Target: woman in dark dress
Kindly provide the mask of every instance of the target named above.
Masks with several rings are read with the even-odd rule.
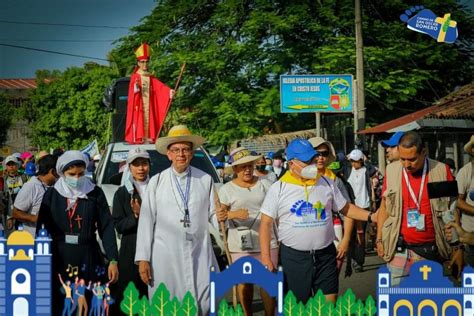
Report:
[[[124,185],[119,188],[115,194],[113,203],[112,212],[117,232],[122,235],[121,239],[119,257],[119,266],[120,278],[116,286],[117,290],[116,294],[119,303],[122,300],[124,291],[130,281],[134,282],[136,288],[138,289],[140,298],[147,295],[147,285],[141,281],[138,271],[138,267],[135,263],[135,257],[137,234],[138,221],[142,197],[148,184],[149,179],[150,157],[147,151],[138,147],[129,151],[127,159],[128,171],[124,173]]]
[[[39,229],[43,224],[52,238],[51,252],[52,256],[52,305],[53,315],[60,315],[64,296],[60,291],[60,284],[57,275],[61,274],[64,280],[71,280],[77,276],[82,279],[93,282],[100,281],[104,283],[108,282],[115,283],[118,279],[118,269],[117,264],[118,254],[113,220],[103,191],[92,183],[85,175],[85,170],[87,162],[84,155],[79,151],[68,151],[58,158],[56,168],[60,178],[53,187],[45,193],[39,213],[37,224]],[[96,236],[96,231],[99,233],[107,258],[102,255]]]

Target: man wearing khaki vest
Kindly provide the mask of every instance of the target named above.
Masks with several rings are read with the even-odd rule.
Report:
[[[383,197],[378,218],[377,243],[377,252],[386,262],[392,278],[392,286],[397,286],[400,282],[401,278],[408,275],[411,267],[416,261],[427,260],[442,262],[453,256],[450,264],[455,264],[460,272],[462,267],[462,249],[458,246],[450,245],[446,239],[442,217],[443,213],[449,210],[449,198],[429,199],[427,187],[429,182],[435,182],[453,180],[449,167],[444,164],[434,160],[428,159],[422,138],[416,132],[406,132],[399,142],[400,160],[392,163],[387,166],[383,189]]]

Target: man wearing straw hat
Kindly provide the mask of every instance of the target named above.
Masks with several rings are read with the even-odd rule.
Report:
[[[189,166],[195,149],[204,143],[205,139],[199,136],[193,135],[185,125],[173,126],[166,137],[159,138],[156,142],[156,148],[159,153],[166,155],[171,162],[171,167],[151,178],[142,202],[138,224],[139,242],[137,239],[135,261],[139,266],[139,273],[142,281],[149,285],[148,291],[150,299],[160,284],[164,283],[170,292],[170,298],[175,296],[181,301],[188,290],[197,301],[199,315],[207,315],[209,307],[209,288],[210,266],[218,267],[212,246],[208,227],[209,221],[218,228],[215,214],[213,182],[211,176],[196,168]]]

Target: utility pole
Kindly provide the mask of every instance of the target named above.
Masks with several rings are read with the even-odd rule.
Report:
[[[361,13],[361,9],[360,0],[355,0],[355,25],[356,47],[356,86],[357,106],[355,118],[358,122],[354,125],[358,127],[358,130],[365,128],[365,122],[366,118],[365,113],[365,103],[364,82],[363,45],[362,30]]]

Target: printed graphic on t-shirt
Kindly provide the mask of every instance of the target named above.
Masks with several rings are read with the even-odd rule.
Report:
[[[318,200],[314,205],[307,201],[299,200],[294,203],[290,209],[291,212],[301,219],[299,221],[295,221],[293,227],[308,227],[323,226],[326,222],[327,218],[326,214],[325,205]]]

